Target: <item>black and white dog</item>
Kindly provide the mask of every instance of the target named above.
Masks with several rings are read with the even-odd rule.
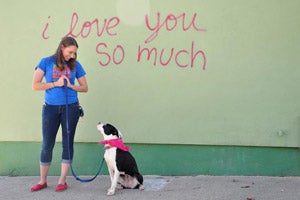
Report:
[[[104,140],[99,142],[99,144],[105,144],[104,148],[105,150],[104,156],[108,169],[111,181],[111,185],[108,190],[107,195],[114,195],[116,188],[128,188],[133,189],[137,188],[141,190],[145,189],[144,188],[143,183],[143,176],[139,172],[136,162],[134,158],[129,151],[130,147],[129,146],[125,146],[122,140],[122,135],[120,131],[110,124],[104,124],[100,123],[97,125],[97,129],[103,136]]]

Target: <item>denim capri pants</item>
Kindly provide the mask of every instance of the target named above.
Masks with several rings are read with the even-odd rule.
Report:
[[[43,135],[42,148],[40,156],[40,164],[44,166],[50,166],[52,159],[52,155],[56,140],[57,133],[61,125],[62,133],[62,163],[66,163],[71,164],[72,162],[74,151],[73,146],[75,133],[80,114],[79,107],[79,103],[73,103],[68,105],[68,117],[69,137],[68,135],[66,121],[66,105],[54,105],[44,104],[42,110],[42,133]]]

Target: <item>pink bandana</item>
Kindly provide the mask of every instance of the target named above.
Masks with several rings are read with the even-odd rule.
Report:
[[[114,147],[118,148],[124,151],[129,151],[130,149],[130,147],[129,146],[125,146],[121,138],[116,138],[118,139],[105,140],[99,141],[98,144],[107,144]]]

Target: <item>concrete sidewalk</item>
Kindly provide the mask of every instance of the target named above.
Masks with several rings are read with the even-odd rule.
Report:
[[[45,199],[50,200],[54,199],[75,200],[94,200],[99,199],[103,200],[107,199],[114,200],[144,200],[148,199],[163,200],[175,200],[179,199],[186,200],[300,200],[300,177],[270,177],[238,176],[200,176],[144,176],[144,183],[145,189],[144,191],[124,189],[125,190],[117,190],[115,196],[106,196],[106,192],[110,184],[110,180],[108,176],[99,176],[92,182],[86,183],[82,183],[76,180],[72,177],[68,177],[67,182],[69,187],[66,191],[57,193],[54,189],[57,183],[58,177],[52,176],[48,177],[48,188],[42,190],[37,192],[31,192],[30,187],[38,182],[39,177],[8,177],[0,176],[0,199],[15,200],[13,199],[32,200],[38,200]],[[82,177],[86,179],[91,177]]]

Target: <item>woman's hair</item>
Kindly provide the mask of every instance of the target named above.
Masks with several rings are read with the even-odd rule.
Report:
[[[56,64],[58,68],[62,71],[64,68],[65,61],[63,55],[61,48],[62,46],[65,47],[72,46],[76,46],[78,49],[78,44],[76,40],[74,38],[70,37],[63,37],[54,55],[56,59]],[[77,52],[75,55],[75,58],[72,58],[68,61],[67,62],[68,67],[72,70],[74,69],[76,63],[75,63],[77,56]]]

